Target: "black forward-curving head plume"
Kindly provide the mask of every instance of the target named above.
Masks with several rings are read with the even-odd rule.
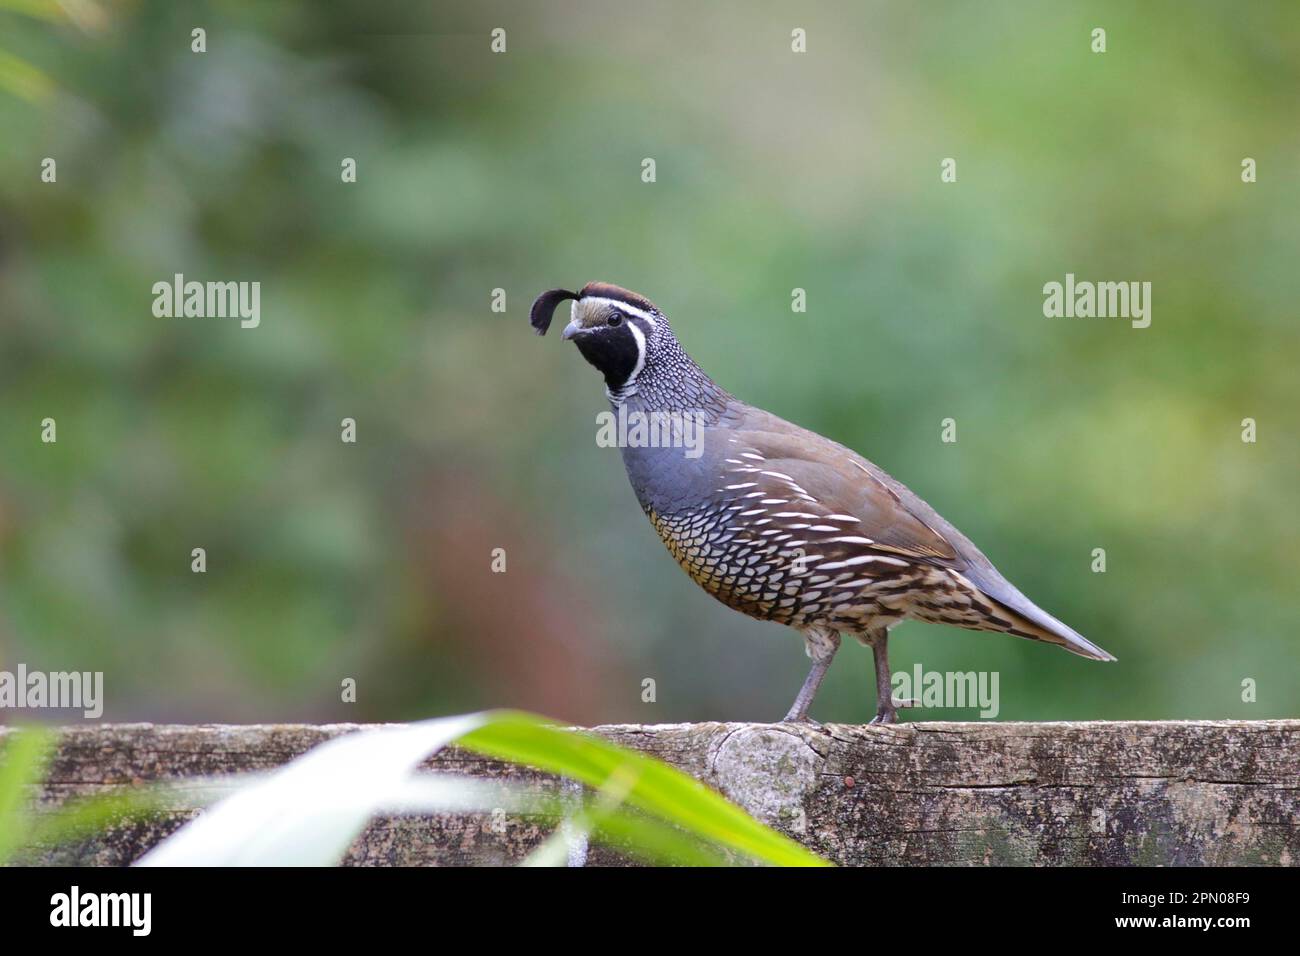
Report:
[[[581,296],[577,293],[562,289],[553,289],[539,295],[532,305],[530,312],[530,324],[538,335],[545,335],[552,321],[554,312],[561,302],[568,300],[578,300]]]

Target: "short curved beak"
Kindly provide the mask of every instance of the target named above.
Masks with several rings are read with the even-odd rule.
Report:
[[[571,320],[564,329],[562,335],[562,340],[567,341],[572,339],[577,335],[588,331],[580,326],[576,320]]]

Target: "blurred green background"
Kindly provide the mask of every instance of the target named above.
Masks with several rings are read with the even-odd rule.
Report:
[[[777,3],[143,3],[0,1],[0,668],[104,670],[107,718],[167,720],[396,720],[505,704],[584,722],[779,718],[807,670],[797,634],[734,614],[699,591],[672,562],[636,506],[616,451],[594,445],[602,382],[569,346],[528,331],[527,306],[541,289],[607,279],[653,298],[700,364],[734,394],[856,448],[914,489],[972,538],[1024,592],[1120,658],[1106,666],[1014,638],[904,623],[891,643],[894,669],[999,671],[1002,719],[1281,717],[1299,713],[1296,266],[1300,244],[1300,9],[1293,3],[822,3],[804,10]],[[1124,320],[1044,318],[1042,286],[1070,272],[1082,279],[1151,281],[1153,326],[1136,331]],[[261,282],[261,328],[241,331],[236,320],[154,318],[151,285],[179,272],[191,279]],[[874,714],[870,654],[854,644],[842,652],[813,713],[822,720],[862,721]],[[207,574],[190,572],[191,548],[207,548]],[[942,158],[957,158],[958,183],[940,183]],[[57,184],[39,181],[42,158],[57,159]],[[58,444],[39,441],[43,418],[57,419]],[[807,314],[791,314],[792,288],[807,289]],[[356,445],[339,441],[344,416],[358,421]],[[358,182],[341,183],[342,157],[357,159]],[[1258,161],[1258,183],[1241,182],[1242,157]],[[807,30],[808,53],[790,52],[792,28]],[[945,417],[958,420],[958,443],[939,441]],[[207,30],[207,53],[190,52],[192,28]],[[1244,417],[1258,420],[1258,443],[1241,442]],[[506,549],[507,573],[490,572],[492,548]],[[657,160],[657,183],[640,181],[642,158]],[[1095,26],[1107,29],[1107,53],[1089,50]],[[507,52],[490,52],[492,28],[507,30]],[[1242,680],[1258,681],[1258,702],[1242,703]],[[491,312],[492,289],[506,289],[507,312]],[[357,703],[340,701],[346,677],[357,679]],[[1107,573],[1090,570],[1097,547],[1107,549]],[[642,679],[656,680],[657,701],[642,702]]]

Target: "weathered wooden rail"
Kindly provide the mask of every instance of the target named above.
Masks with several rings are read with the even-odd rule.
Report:
[[[1300,720],[1271,721],[1030,723],[911,723],[890,727],[717,723],[597,727],[598,734],[673,763],[831,860],[844,865],[1108,865],[1289,864],[1300,861]],[[271,769],[358,725],[166,725],[130,724],[67,728],[38,801],[45,806],[127,785]],[[539,823],[478,814],[377,819],[352,847],[347,862],[364,865],[476,864],[514,862],[547,835]],[[85,843],[47,852],[44,862],[126,865],[184,822],[192,811],[176,808],[148,822],[120,825]],[[430,760],[429,767],[553,787],[554,779],[453,749]],[[596,848],[589,859],[592,864],[620,862],[617,854]]]

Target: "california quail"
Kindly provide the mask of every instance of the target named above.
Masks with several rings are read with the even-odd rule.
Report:
[[[572,300],[571,319],[562,333],[604,377],[610,405],[627,421],[677,422],[678,447],[628,440],[621,449],[629,480],[645,513],[677,562],[713,597],[751,617],[784,623],[802,632],[813,665],[785,720],[803,721],[844,632],[873,648],[878,700],[875,722],[893,723],[899,703],[893,700],[886,646],[889,628],[907,618],[1006,633],[1060,646],[1081,656],[1101,661],[1116,659],[1034,604],[1004,578],[966,537],[902,484],[850,449],[738,400],[714,383],[682,348],[662,312],[644,297],[608,283],[590,283],[577,293],[561,289],[545,292],[533,303],[529,322],[544,335],[560,302]],[[699,429],[694,455],[683,449],[693,426]]]

